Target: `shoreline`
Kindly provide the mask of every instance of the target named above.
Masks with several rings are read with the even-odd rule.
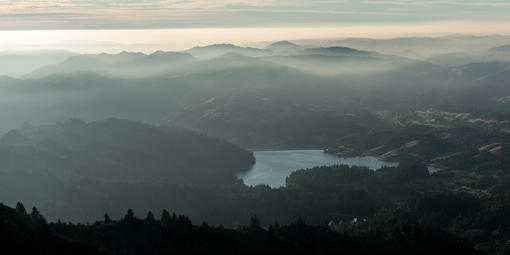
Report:
[[[244,148],[244,150],[251,151],[251,152],[266,151],[321,151],[326,152],[327,148],[287,148],[279,148],[281,147],[270,148],[266,147],[264,148],[260,147],[262,148]]]

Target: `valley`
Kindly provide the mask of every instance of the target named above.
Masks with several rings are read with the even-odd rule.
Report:
[[[353,39],[338,43],[326,42],[303,45],[286,41],[273,43],[261,48],[222,44],[194,47],[181,52],[74,54],[58,62],[34,68],[29,66],[23,75],[0,77],[0,201],[8,205],[0,210],[31,227],[34,219],[22,214],[11,214],[7,207],[21,202],[29,208],[36,207],[50,223],[31,229],[69,240],[76,240],[112,251],[131,250],[151,254],[150,248],[140,242],[147,237],[131,236],[139,230],[159,244],[158,252],[192,250],[196,242],[210,244],[219,237],[223,245],[234,243],[233,251],[244,250],[259,239],[275,244],[276,249],[305,249],[293,244],[299,231],[334,242],[357,243],[350,248],[357,252],[365,241],[369,252],[378,251],[380,242],[389,244],[387,252],[397,250],[404,244],[393,234],[426,233],[435,242],[442,240],[451,247],[492,254],[509,250],[510,224],[507,220],[510,172],[510,110],[507,103],[510,92],[510,58],[485,54],[482,60],[471,54],[469,64],[455,58],[455,51],[444,49],[440,56],[424,54],[436,43],[400,40],[408,49],[419,48],[414,55],[388,49],[387,41],[364,42]],[[154,214],[166,211],[181,215],[171,220],[155,219]],[[492,52],[505,40],[497,37],[487,50]],[[475,45],[488,38],[470,37],[465,39]],[[186,233],[188,243],[179,243],[178,233]],[[99,237],[108,232],[110,243],[106,243]],[[453,38],[433,38],[448,44]],[[133,241],[132,245],[120,242],[123,237]],[[171,242],[173,249],[162,245],[167,241]],[[425,241],[413,248],[430,245]]]

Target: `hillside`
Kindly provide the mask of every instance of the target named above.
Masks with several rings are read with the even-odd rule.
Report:
[[[144,196],[136,197],[124,193],[123,189],[132,185],[139,185],[147,196],[169,196],[158,189],[159,186],[197,185],[202,186],[229,184],[235,181],[234,174],[248,169],[255,162],[252,154],[228,143],[179,129],[166,127],[158,127],[136,122],[112,119],[87,123],[80,120],[70,120],[56,125],[42,126],[32,126],[27,124],[18,129],[10,131],[1,138],[0,149],[1,200],[11,204],[19,200],[31,205],[36,205],[47,212],[52,219],[56,217],[79,219],[87,218],[82,214],[91,213],[83,209],[84,204],[80,204],[78,198],[86,200],[86,204],[93,204],[90,209],[99,213],[116,210],[116,203],[111,202],[112,196],[119,196],[117,202],[133,206],[148,199]],[[158,207],[162,206],[166,202],[160,201]],[[83,212],[73,212],[75,209]]]
[[[173,128],[152,126],[141,123],[114,119],[88,123],[78,120],[71,120],[52,126],[45,126],[33,127],[26,125],[19,129],[10,131],[1,138],[0,143],[10,153],[5,153],[1,156],[19,163],[6,165],[4,160],[1,168],[13,171],[49,171],[64,175],[76,175],[82,177],[102,179],[129,180],[139,180],[143,179],[179,182],[193,182],[197,177],[206,180],[215,176],[229,175],[250,167],[253,160],[251,154],[229,144],[190,132]],[[213,172],[218,169],[224,172]]]
[[[317,92],[319,85],[313,88],[295,88],[291,97],[286,93],[290,90],[276,90],[272,93],[247,93],[243,95],[214,98],[189,108],[173,119],[167,119],[162,122],[164,124],[177,125],[197,130],[211,136],[218,137],[249,148],[320,148],[328,144],[333,144],[341,137],[354,132],[362,132],[368,128],[364,124],[368,122],[372,123],[373,127],[383,128],[393,126],[364,109],[358,108],[358,104],[347,98],[350,94],[348,89],[343,90],[343,95],[337,94],[338,90],[330,89],[328,95]]]
[[[8,207],[0,203],[0,240],[2,252],[15,252],[18,254],[33,254],[50,255],[68,254],[91,255],[108,254],[99,251],[91,245],[77,242],[71,242],[65,239],[57,237],[51,233],[49,225],[41,214],[35,209],[28,215],[22,204],[18,204],[16,209]]]
[[[131,208],[121,220],[113,220],[106,214],[104,221],[97,221],[93,224],[47,223],[35,207],[30,214],[26,213],[23,204],[18,203],[15,210],[0,203],[0,236],[3,250],[29,254],[53,255],[64,254],[92,255],[101,254],[145,254],[150,255],[176,253],[211,254],[239,253],[244,254],[277,254],[289,252],[293,254],[331,254],[331,252],[340,252],[344,254],[394,253],[412,250],[418,252],[434,252],[440,254],[447,254],[452,251],[461,251],[465,254],[478,254],[466,242],[452,237],[442,232],[427,229],[414,222],[405,219],[398,222],[398,226],[407,228],[388,230],[385,222],[370,222],[380,235],[351,231],[344,233],[335,232],[328,228],[308,225],[301,218],[288,225],[271,224],[267,230],[256,215],[252,217],[249,225],[233,229],[209,226],[206,222],[199,226],[193,225],[189,218],[183,215],[170,214],[165,210],[159,219],[150,211],[145,218],[137,218]],[[414,234],[408,239],[417,243],[409,248],[402,240],[394,237],[396,234]]]
[[[37,51],[14,51],[0,52],[0,76],[4,75],[14,77],[20,77],[39,68],[50,65],[54,65],[59,63],[70,57],[77,55],[77,53],[67,51],[47,50],[41,50]]]
[[[18,79],[0,78],[0,86],[4,93],[0,94],[0,113],[6,120],[0,123],[0,132],[17,127],[26,121],[36,124],[46,124],[77,117],[90,121],[103,119],[112,117],[150,122],[154,122],[168,116],[173,116],[187,107],[204,101],[210,98],[256,91],[260,91],[276,89],[291,89],[302,86],[309,86],[322,81],[315,76],[295,69],[261,60],[236,54],[229,54],[193,64],[195,68],[177,75],[159,75],[133,79],[129,78],[129,74],[118,77],[107,76],[92,72],[74,73],[57,73],[43,78],[22,80]],[[16,113],[8,109],[17,108]]]

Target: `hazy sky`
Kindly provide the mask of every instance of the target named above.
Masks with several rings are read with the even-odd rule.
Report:
[[[37,0],[33,1],[21,0],[0,0],[0,50],[25,50],[45,48],[66,49],[83,52],[100,50],[109,51],[124,49],[149,51],[155,49],[179,50],[195,45],[202,45],[214,43],[224,43],[247,44],[255,42],[286,40],[353,37],[434,36],[449,34],[510,34],[510,0],[426,0],[222,0]]]
[[[0,0],[0,30],[48,29],[112,29],[206,27],[292,26],[357,23],[418,23],[455,21],[496,23],[510,20],[510,2],[506,0],[379,0],[37,0],[33,1],[23,0]]]

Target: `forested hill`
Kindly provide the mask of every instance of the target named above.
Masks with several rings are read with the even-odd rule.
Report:
[[[60,219],[78,221],[98,217],[104,213],[119,214],[127,207],[150,209],[157,209],[168,205],[173,197],[178,197],[182,195],[169,190],[182,186],[212,187],[218,185],[228,185],[238,182],[234,174],[250,168],[255,161],[252,153],[220,140],[176,128],[154,126],[137,122],[114,119],[109,119],[89,123],[79,120],[70,120],[56,125],[38,126],[24,125],[18,129],[10,131],[0,139],[0,201],[11,205],[19,201],[31,206],[36,206],[47,213],[48,217],[53,220]]]
[[[0,141],[1,150],[0,155],[2,169],[14,171],[27,171],[51,174],[59,174],[59,176],[99,179],[130,180],[154,180],[178,183],[196,183],[215,180],[217,184],[224,178],[249,168],[255,162],[252,154],[228,143],[180,129],[168,127],[158,127],[137,122],[113,119],[87,123],[80,120],[70,120],[60,124],[35,127],[27,124],[17,130],[13,130],[4,135]]]

